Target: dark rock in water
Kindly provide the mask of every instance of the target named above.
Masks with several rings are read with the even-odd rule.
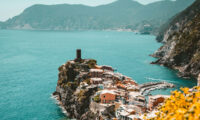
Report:
[[[197,77],[200,72],[200,1],[198,0],[188,8],[170,20],[167,27],[165,27],[165,30],[161,31],[160,35],[158,35],[157,39],[158,39],[164,43],[164,45],[155,52],[152,56],[159,58],[156,62],[151,62],[154,64],[161,64],[179,71],[179,76],[182,77],[187,78],[192,77],[197,78]]]
[[[55,91],[55,93],[54,91],[52,95],[57,96],[55,95],[59,95],[59,93]]]
[[[149,64],[157,64],[158,62],[159,61],[154,61]]]

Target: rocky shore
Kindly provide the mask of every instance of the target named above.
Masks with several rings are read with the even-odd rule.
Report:
[[[167,23],[162,27],[159,34],[157,38],[158,41],[164,43],[164,45],[157,50],[152,56],[158,58],[158,60],[152,63],[154,64],[158,64],[166,66],[179,71],[178,75],[181,77],[188,78],[197,78],[200,72],[200,42],[200,1],[196,0],[191,6],[179,14],[174,17]]]
[[[74,119],[81,120],[105,120],[105,119],[109,120],[116,119],[114,120],[133,119],[138,119],[138,120],[142,119],[142,115],[147,112],[152,112],[157,104],[151,103],[147,103],[145,97],[151,90],[174,87],[174,85],[169,83],[162,82],[154,83],[147,83],[139,85],[131,78],[126,76],[119,73],[114,72],[114,69],[110,66],[98,66],[96,60],[92,59],[81,59],[81,52],[79,49],[77,52],[77,57],[75,60],[71,60],[59,67],[59,72],[57,85],[56,90],[53,94],[57,99],[59,103],[67,112],[67,116]],[[160,95],[159,98],[165,98]],[[151,107],[147,107],[152,104]],[[154,102],[154,100],[150,100]],[[157,102],[160,103],[160,101]]]
[[[90,99],[90,98],[96,91],[97,93],[97,87],[92,88],[87,88],[83,90],[80,90],[78,87],[80,86],[80,82],[83,81],[87,81],[89,77],[87,73],[89,72],[90,67],[91,67],[96,64],[96,61],[91,59],[87,59],[89,60],[82,60],[81,62],[69,61],[65,64],[59,67],[59,79],[57,84],[56,91],[52,94],[55,95],[56,95],[58,100],[60,101],[60,103],[64,108],[67,112],[67,116],[70,118],[73,118],[80,119],[84,120],[84,116],[86,116],[91,119],[96,115],[89,111]]]

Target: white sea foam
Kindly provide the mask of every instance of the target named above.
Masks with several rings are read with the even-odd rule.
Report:
[[[58,96],[51,94],[51,97],[59,107],[59,109],[60,107],[62,111],[67,117],[68,114],[64,107],[60,102],[58,99]]]
[[[154,81],[160,81],[165,82],[178,83],[178,82],[170,80],[158,79],[160,78],[156,79],[158,78],[145,77],[145,79],[146,79]]]

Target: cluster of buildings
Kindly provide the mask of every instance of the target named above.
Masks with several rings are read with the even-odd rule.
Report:
[[[85,88],[86,87],[98,87],[98,90],[91,100],[95,104],[95,108],[91,108],[93,111],[99,111],[99,115],[101,116],[101,112],[104,106],[106,107],[111,106],[115,106],[115,118],[112,119],[114,120],[138,120],[142,119],[142,114],[146,113],[148,111],[153,111],[159,104],[164,102],[164,101],[168,96],[159,95],[155,96],[149,96],[149,98],[148,98],[141,93],[140,86],[132,79],[131,78],[116,72],[115,71],[111,66],[105,66],[107,65],[99,66],[95,65],[95,67],[91,69],[89,69],[89,84],[82,81],[81,86],[81,87]],[[102,119],[107,119],[102,116],[101,120]],[[102,108],[99,110],[97,110],[97,108]],[[94,98],[98,98],[98,100],[96,99],[92,99]]]
[[[140,87],[134,80],[129,77],[123,75],[119,73],[114,72],[113,68],[109,66],[96,66],[95,70],[94,68],[89,70],[90,81],[90,85],[87,86],[90,87],[98,87],[99,91],[92,97],[97,97],[97,95],[99,99],[100,100],[96,101],[92,98],[92,102],[97,102],[99,105],[108,107],[114,105],[115,107],[115,116],[117,117],[112,119],[117,120],[133,120],[138,119],[138,120],[142,119],[140,114],[144,114],[147,111],[153,111],[157,105],[158,106],[161,102],[162,104],[164,101],[168,96],[159,95],[155,96],[149,96],[148,101],[148,103],[145,96],[141,94]],[[86,85],[86,83],[81,83],[82,85]],[[104,119],[106,118],[101,118]]]

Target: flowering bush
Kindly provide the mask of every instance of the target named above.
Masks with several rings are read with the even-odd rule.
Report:
[[[200,120],[200,87],[195,87],[191,89],[187,88],[181,88],[182,91],[177,91],[177,90],[172,92],[170,98],[169,97],[161,107],[160,105],[159,111],[160,112],[156,113],[156,117],[148,120]]]

